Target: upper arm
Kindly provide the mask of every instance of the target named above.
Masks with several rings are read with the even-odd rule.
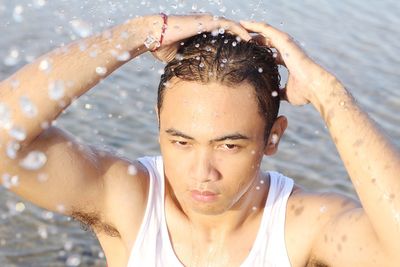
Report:
[[[123,188],[131,187],[143,194],[137,193],[136,196],[139,200],[145,197],[142,189],[146,190],[146,184],[135,182],[146,180],[133,177],[127,179],[127,170],[130,163],[109,153],[101,151],[87,145],[76,142],[72,136],[58,128],[52,127],[46,130],[26,147],[18,153],[18,158],[14,160],[7,158],[0,160],[0,174],[7,174],[11,176],[18,176],[18,184],[10,186],[9,190],[40,207],[68,215],[76,212],[107,215],[117,198],[116,194],[121,195]],[[46,157],[46,163],[39,170],[28,170],[20,166],[19,162],[32,151],[42,151]],[[140,176],[143,172],[139,172],[136,176]]]
[[[362,208],[354,206],[346,209],[335,203],[343,202],[343,197],[332,197],[333,203],[330,204],[332,212],[330,217],[317,233],[312,246],[311,255],[311,261],[316,260],[329,266],[362,266],[366,267],[371,266],[398,266],[399,262],[399,255],[389,255],[381,244],[367,216]]]
[[[16,159],[2,158],[0,165],[0,170],[3,175],[17,176],[18,180],[17,184],[9,186],[9,190],[29,201],[43,208],[67,214],[71,213],[73,207],[79,208],[87,203],[91,203],[98,208],[102,205],[101,201],[104,197],[104,190],[102,178],[103,171],[101,167],[97,151],[85,145],[77,143],[72,136],[61,130],[55,127],[51,127],[46,130],[28,145],[19,151]],[[22,167],[20,163],[27,155],[35,151],[45,154],[45,163],[40,169],[29,169]],[[93,203],[92,199],[97,199],[97,203]]]

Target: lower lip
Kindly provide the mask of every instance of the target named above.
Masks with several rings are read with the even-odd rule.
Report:
[[[196,201],[203,202],[211,202],[215,201],[218,197],[218,196],[219,195],[212,192],[206,192],[208,191],[201,193],[200,191],[194,190],[192,191],[191,192],[192,198],[196,200]]]

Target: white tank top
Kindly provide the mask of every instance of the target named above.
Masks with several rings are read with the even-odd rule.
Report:
[[[171,267],[183,267],[184,265],[180,262],[173,249],[169,236],[165,217],[164,202],[164,174],[162,156],[156,157],[148,157],[140,158],[139,161],[147,168],[150,178],[148,201],[143,221],[132,249],[128,263],[128,267],[150,267],[154,266]],[[293,188],[293,180],[276,172],[269,172],[270,178],[270,188],[260,226],[255,241],[251,250],[244,262],[239,266],[244,267],[260,267],[264,266],[273,267],[291,267],[286,249],[284,235],[285,217],[287,200]]]

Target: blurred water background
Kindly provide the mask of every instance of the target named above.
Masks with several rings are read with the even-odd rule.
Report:
[[[275,1],[260,0],[236,1],[213,0],[205,1],[190,1],[180,0],[158,1],[134,0],[130,1],[34,0],[0,1],[0,79],[4,79],[24,65],[46,52],[58,46],[99,31],[135,16],[163,12],[170,14],[205,11],[235,19],[251,19],[268,22],[290,33],[297,39],[312,58],[331,71],[342,81],[360,103],[387,133],[396,146],[400,147],[400,41],[400,2],[395,0],[373,1],[344,0],[340,1],[317,0]],[[69,107],[57,121],[57,125],[69,131],[82,141],[105,147],[132,159],[144,155],[159,154],[157,139],[158,130],[153,110],[160,73],[163,66],[149,55],[144,55],[125,65]],[[0,266],[106,266],[104,255],[93,235],[82,230],[78,224],[69,218],[40,209],[10,193],[5,188],[0,188]],[[296,108],[284,103],[281,112],[289,118],[289,126],[277,155],[264,160],[263,169],[277,170],[296,179],[299,184],[317,191],[335,191],[355,197],[351,183],[319,114],[310,106]]]

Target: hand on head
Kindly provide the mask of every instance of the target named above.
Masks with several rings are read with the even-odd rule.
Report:
[[[261,44],[277,50],[277,63],[287,68],[289,74],[287,83],[280,94],[282,99],[287,101],[294,105],[303,105],[313,101],[315,91],[327,84],[329,84],[336,80],[334,76],[325,70],[308,57],[305,52],[301,49],[290,35],[264,23],[242,21],[239,23],[222,17],[218,17],[203,13],[180,16],[173,15],[168,17],[168,24],[166,29],[164,29],[163,44],[152,54],[161,61],[167,62],[171,61],[176,55],[179,45],[187,38],[203,32],[211,32],[222,33],[226,31],[239,36],[243,40],[248,41],[252,39]],[[150,16],[149,19],[153,21],[153,25],[157,25],[161,35],[162,27],[162,16]],[[255,33],[258,34],[252,37],[249,33]]]

